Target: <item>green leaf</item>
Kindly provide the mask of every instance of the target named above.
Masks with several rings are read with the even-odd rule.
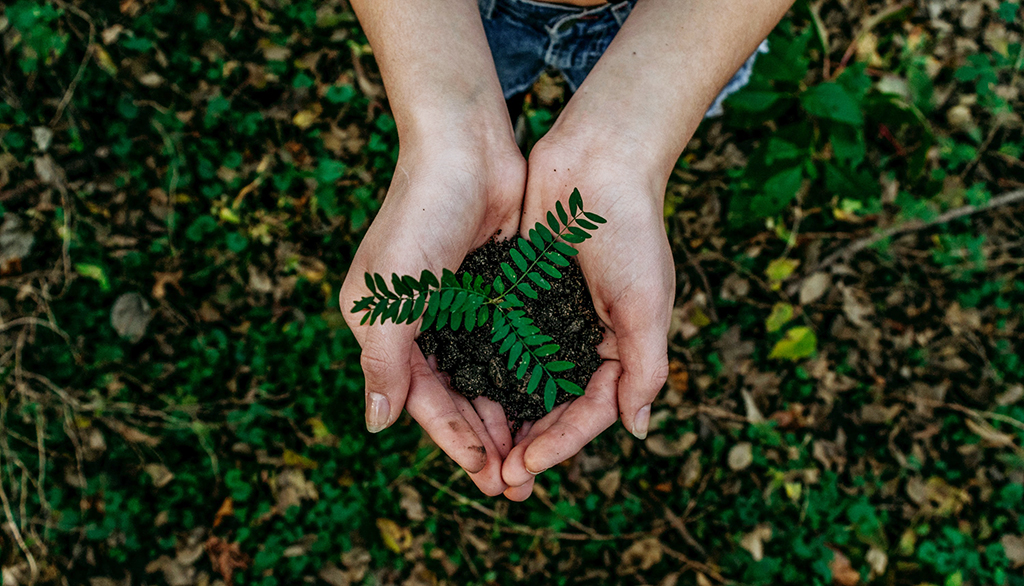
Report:
[[[402,279],[399,275],[393,273],[391,277],[392,282],[392,286],[395,292],[400,296],[407,296],[412,294],[412,290]]]
[[[529,230],[529,237],[530,241],[535,248],[539,250],[543,250],[544,246],[544,241],[538,230],[535,228]]]
[[[397,298],[396,295],[389,291],[386,283],[383,277],[379,274],[374,274],[374,279],[377,286],[378,293],[384,296],[391,298]]]
[[[495,329],[494,328],[491,343],[496,343],[500,340],[505,339],[508,335],[511,329],[510,325],[507,324],[503,326]]]
[[[584,390],[580,387],[574,383],[565,379],[555,379],[557,385],[563,390],[569,393],[577,395],[584,395]]]
[[[364,297],[355,303],[351,313],[357,313],[366,309],[371,306],[374,300],[374,297]]]
[[[435,328],[438,330],[442,330],[446,325],[450,315],[449,312],[442,308],[438,313],[436,320]]]
[[[553,247],[559,252],[566,256],[570,257],[574,256],[579,253],[576,249],[562,242],[557,242],[557,241],[553,243]]]
[[[494,315],[494,319],[492,323],[492,331],[497,331],[502,328],[506,325],[506,318],[504,314],[499,310],[495,309]]]
[[[560,350],[560,345],[552,343],[540,347],[533,352],[537,357],[544,357],[552,355]]]
[[[450,319],[450,327],[453,332],[458,330],[462,322],[463,316],[464,314],[460,312],[452,312]]]
[[[510,351],[508,363],[507,368],[511,370],[524,349],[523,345],[518,341],[514,343]]]
[[[524,336],[520,333],[521,337],[522,335],[525,343],[530,346],[537,346],[549,342],[554,338],[548,335],[539,334],[529,335]]]
[[[408,323],[412,323],[421,316],[426,305],[427,295],[426,293],[422,293],[416,297],[415,301]]]
[[[530,359],[530,355],[527,353],[522,355],[522,359],[516,371],[516,377],[521,380],[525,374],[529,365]]]
[[[407,299],[403,302],[400,302],[401,307],[399,311],[395,320],[396,323],[402,323],[406,321],[411,313],[414,302],[412,299]]]
[[[360,325],[365,325],[369,320],[371,316],[371,312],[366,312],[360,321]]]
[[[574,217],[577,215],[577,212],[582,210],[583,206],[582,198],[578,189],[579,188],[575,188],[569,198],[570,211]]]
[[[484,305],[479,309],[477,319],[477,327],[482,327],[486,323],[489,318],[489,311],[488,306]]]
[[[780,302],[775,304],[770,315],[766,321],[766,328],[768,332],[777,332],[788,322],[793,318],[794,312],[793,306],[789,304]]]
[[[522,253],[528,260],[532,261],[536,259],[536,253],[533,248],[528,241],[520,237],[517,242],[519,249]],[[522,270],[526,270],[524,267]]]
[[[556,269],[548,263],[541,261],[537,263],[538,267],[549,276],[553,278],[557,279],[562,277],[562,273]]]
[[[591,231],[596,230],[598,226],[582,218],[577,218],[576,222],[578,226]]]
[[[410,295],[420,290],[421,289],[420,285],[415,278],[409,275],[403,275],[402,278],[402,282],[408,287],[410,291]]]
[[[434,291],[429,293],[429,297],[426,310],[428,315],[435,316],[440,308],[440,303],[442,295],[439,291]]]
[[[806,111],[811,115],[859,126],[864,124],[863,110],[858,100],[853,96],[841,85],[835,82],[825,82],[809,88],[800,95],[801,103]]]
[[[545,254],[547,259],[556,265],[563,266],[561,267],[569,266],[569,261],[563,256],[559,253],[555,251],[550,251]]]
[[[507,335],[503,341],[499,348],[499,354],[503,354],[507,352],[511,349],[512,345],[516,343],[515,335]]]
[[[817,338],[813,331],[809,327],[801,326],[797,326],[787,331],[785,337],[778,341],[768,357],[773,358],[786,359],[795,361],[812,356],[816,352]]]
[[[525,304],[513,293],[509,293],[504,297],[509,303],[512,307],[521,307]]]
[[[520,271],[526,271],[528,264],[522,254],[516,249],[513,248],[508,251],[511,257]]]
[[[545,409],[549,412],[553,409],[557,394],[556,384],[553,379],[549,377],[545,383],[544,394]]]
[[[574,363],[566,361],[552,361],[546,365],[547,370],[551,372],[561,372],[569,370],[575,367]]]
[[[550,230],[542,224],[538,222],[536,225],[536,229],[544,242],[548,243],[553,241],[554,237]],[[550,217],[553,219],[553,216]]]
[[[579,236],[571,233],[562,234],[562,238],[566,241],[573,244],[578,244],[584,242],[585,238]]]
[[[738,111],[755,112],[761,112],[766,110],[776,103],[784,94],[772,91],[758,91],[744,90],[735,93],[729,97],[727,103],[728,107]]]
[[[381,317],[388,308],[388,303],[386,299],[381,299],[372,311],[370,323],[372,326],[378,318]]]
[[[538,296],[535,290],[527,283],[523,282],[518,284],[517,288],[530,299],[537,299]]]
[[[464,273],[462,277],[462,288],[466,289],[470,289],[473,278],[473,276],[468,273]]]
[[[556,201],[556,211],[560,220],[562,225],[568,227],[569,221],[569,217],[564,207],[560,201]]]
[[[516,275],[514,271],[511,267],[507,262],[502,262],[500,266],[502,270],[505,274],[508,279],[514,283],[516,280]]]
[[[430,288],[431,287],[435,288],[439,286],[439,283],[437,278],[434,274],[427,270],[421,271],[420,284],[426,288]]]
[[[549,290],[552,288],[551,284],[537,273],[533,272],[529,272],[527,276],[538,286],[545,290]]]
[[[474,309],[470,309],[464,312],[464,321],[463,326],[467,332],[472,332],[476,325],[476,317]]]
[[[370,273],[366,272],[364,275],[365,282],[367,287],[371,293],[376,293],[376,287],[374,281],[374,277]]]
[[[546,217],[548,225],[552,233],[556,234],[559,233],[559,225],[554,215],[551,211],[548,211]]]
[[[425,331],[431,327],[436,319],[437,313],[435,312],[432,313],[428,311],[425,315],[420,327],[421,332]],[[437,296],[432,296],[431,301]]]
[[[584,212],[584,215],[587,219],[596,224],[604,224],[608,221],[601,216],[595,213],[589,212]]]
[[[543,365],[538,362],[534,367],[532,372],[531,372],[527,387],[527,393],[531,394],[535,391],[539,384],[543,374]]]
[[[452,287],[458,287],[458,281],[453,272],[446,268],[444,268],[442,272],[441,282],[441,286]]]
[[[464,311],[463,307],[467,300],[469,296],[468,291],[461,290],[456,293],[454,300],[451,305],[448,309],[454,314]]]
[[[495,292],[499,295],[503,294],[505,290],[505,285],[500,276],[496,276],[493,283],[493,287]]]
[[[440,309],[444,310],[448,310],[451,305],[453,300],[455,296],[455,290],[451,289],[445,289],[441,294]]]

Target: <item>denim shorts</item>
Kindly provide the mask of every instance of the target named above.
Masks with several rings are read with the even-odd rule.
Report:
[[[573,92],[577,90],[625,21],[637,0],[620,0],[593,7],[582,7],[529,0],[478,0],[485,30],[505,98],[509,99],[530,89],[543,71],[550,68],[560,72]],[[758,53],[767,52],[766,40],[724,87],[707,112],[706,117],[721,115],[723,99],[748,83]]]

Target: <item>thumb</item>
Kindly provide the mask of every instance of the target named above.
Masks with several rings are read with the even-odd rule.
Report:
[[[365,378],[366,422],[368,431],[376,433],[390,426],[399,416],[405,404],[410,385],[410,359],[416,328],[406,325],[380,324],[365,330],[360,361]]]
[[[660,323],[649,322],[640,324],[632,324],[623,331],[616,332],[622,374],[619,380],[618,399],[621,419],[624,425],[633,435],[642,440],[646,438],[650,419],[651,405],[667,379],[668,373],[667,338],[667,323],[664,328]]]

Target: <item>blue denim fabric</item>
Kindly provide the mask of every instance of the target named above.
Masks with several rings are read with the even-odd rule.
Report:
[[[637,0],[620,0],[594,7],[581,7],[528,0],[479,0],[483,23],[505,98],[525,92],[531,87],[545,69],[552,68],[561,73],[572,91],[576,91],[607,48],[634,6]],[[765,41],[733,77],[713,103],[706,116],[716,116],[722,113],[721,102],[730,94],[741,88],[748,82],[757,54],[768,50]]]

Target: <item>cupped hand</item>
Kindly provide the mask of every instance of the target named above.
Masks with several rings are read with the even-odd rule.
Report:
[[[534,476],[574,455],[620,417],[627,430],[642,440],[647,436],[651,404],[668,376],[667,337],[675,291],[674,263],[664,226],[663,206],[666,178],[658,169],[647,170],[641,160],[628,160],[627,149],[602,149],[587,141],[563,140],[554,130],[535,147],[530,157],[522,226],[532,226],[560,201],[565,205],[574,187],[580,190],[585,208],[608,219],[591,238],[578,245],[577,256],[606,336],[598,350],[605,361],[588,384],[584,396],[562,405],[521,433],[501,469],[507,498],[521,501],[531,495]]]
[[[368,294],[363,273],[379,273],[389,280],[391,273],[418,275],[425,268],[439,275],[443,268],[456,270],[468,252],[480,246],[496,233],[509,237],[517,231],[526,177],[526,164],[509,136],[508,148],[491,149],[453,146],[459,140],[440,140],[422,147],[402,145],[393,180],[381,208],[356,253],[340,292],[340,308],[362,349],[361,364],[365,376],[366,424],[370,432],[379,432],[395,422],[404,407],[442,449],[465,470],[484,493],[494,496],[506,489],[499,470],[512,445],[509,426],[500,405],[482,397],[471,402],[449,389],[432,361],[428,363],[415,341],[420,323],[405,325],[392,324],[359,325],[362,315],[350,312],[355,302]]]

